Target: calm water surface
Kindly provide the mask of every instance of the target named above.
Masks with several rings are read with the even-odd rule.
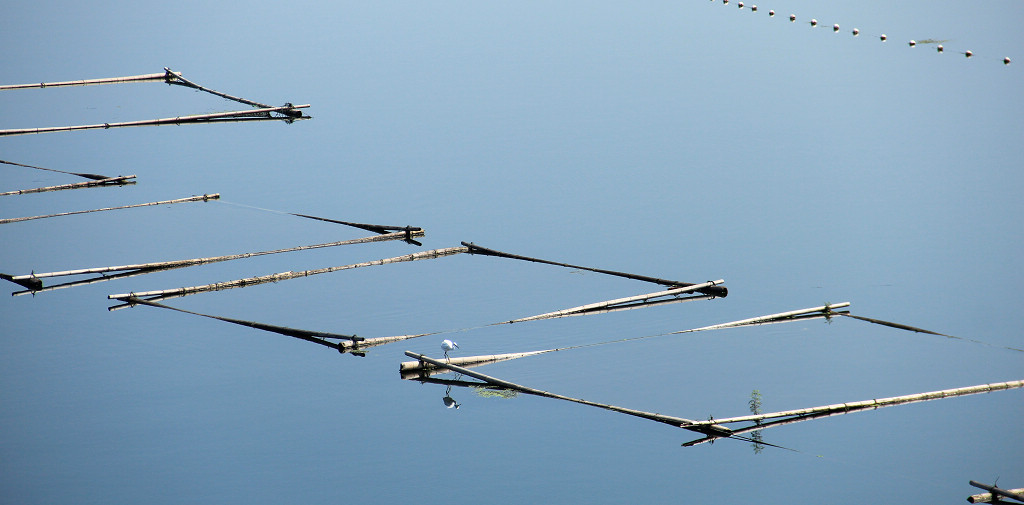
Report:
[[[53,44],[14,44],[24,26],[0,37],[16,54],[5,59],[4,84],[155,72],[168,65],[203,85],[263,101],[311,103],[311,121],[127,129],[0,138],[0,159],[70,171],[139,175],[135,186],[0,197],[0,217],[15,217],[221,193],[219,200],[0,225],[0,273],[16,274],[249,252],[367,236],[367,232],[275,212],[297,212],[357,222],[424,227],[423,248],[399,242],[345,246],[180,269],[0,301],[0,501],[7,503],[306,503],[446,502],[470,496],[481,502],[692,502],[786,503],[811,500],[956,502],[973,493],[969,479],[1024,486],[1020,390],[928,402],[805,422],[764,431],[764,451],[736,439],[684,448],[697,434],[658,423],[558,400],[401,380],[397,370],[406,350],[439,357],[442,337],[459,341],[459,356],[570,347],[657,334],[847,300],[853,313],[921,327],[963,339],[908,332],[842,318],[649,338],[558,352],[483,366],[482,373],[567,396],[693,419],[745,415],[755,388],[766,412],[1022,379],[1022,346],[1013,315],[1021,303],[1021,96],[1021,66],[1000,64],[1004,48],[1023,47],[1007,1],[961,13],[916,2],[882,11],[788,2],[753,13],[715,3],[441,5],[296,5],[303,29],[286,35],[214,30],[237,17],[236,8],[198,14],[183,6],[130,12],[105,3],[89,14],[23,5],[12,15],[18,20],[48,18]],[[173,307],[219,316],[366,337],[442,332],[373,349],[363,359],[289,337],[148,306],[110,312],[108,294],[171,288],[347,264],[457,245],[462,241],[529,256],[691,282],[725,278],[730,297],[606,314],[495,326],[487,324],[661,289],[638,281],[498,258],[466,255],[353,270],[168,300]],[[156,84],[0,92],[0,129],[121,121],[230,110],[233,104],[190,91]],[[78,181],[61,174],[0,165],[0,191]],[[893,37],[951,39],[944,54],[876,42],[881,30]],[[841,34],[766,17],[769,8],[844,24]],[[156,18],[191,34],[169,45],[150,36]],[[94,36],[116,24],[135,45]],[[244,10],[278,19],[279,6],[257,4]],[[978,57],[969,61],[953,51],[970,41]],[[868,37],[845,33],[856,22]]]

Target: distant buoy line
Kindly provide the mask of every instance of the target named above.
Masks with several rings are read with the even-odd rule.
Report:
[[[948,41],[944,40],[927,39],[919,40],[909,39],[906,44],[912,48],[919,44],[936,44],[936,51],[939,53],[944,53],[946,48],[940,43]],[[975,55],[973,51],[967,49],[965,50],[956,52],[967,58],[971,58]],[[813,18],[806,22],[813,28],[817,28],[820,23],[817,19]],[[853,28],[849,33],[854,37],[859,37],[861,33],[860,28]],[[1005,56],[1000,59],[1004,66],[1009,65],[1012,61],[1009,56]],[[833,33],[838,33],[841,31],[840,24],[836,23],[831,26]],[[886,42],[889,38],[885,33],[877,35],[880,42]],[[775,18],[776,10],[769,9],[767,12],[769,18]],[[796,22],[798,17],[794,14],[790,14],[788,18],[790,22]],[[750,12],[758,12],[758,5],[750,5]],[[736,4],[741,11],[746,5],[741,1]],[[722,0],[723,5],[728,5],[731,0]],[[713,2],[716,0],[709,0]]]
[[[278,249],[201,258],[100,267],[95,267],[61,271],[15,275],[0,274],[0,279],[10,280],[29,289],[11,294],[16,296],[21,294],[36,293],[78,285],[81,283],[68,283],[44,288],[42,279],[47,278],[94,274],[106,274],[112,272],[126,272],[138,275],[160,271],[275,254],[340,246],[396,240],[405,240],[410,232],[415,237],[422,237],[425,233],[420,230],[409,232],[399,232],[331,242]],[[95,279],[88,279],[89,283],[113,280],[115,276],[103,276]]]
[[[338,271],[363,267],[439,258],[464,253],[469,249],[465,247],[452,247],[432,250],[401,256],[353,264],[302,271],[298,272],[290,271],[280,273],[197,286],[162,290],[107,295],[108,299],[126,301],[130,298],[144,298],[148,301],[157,301],[200,293],[245,287]],[[131,303],[111,307],[107,310],[117,310],[131,305]]]
[[[177,199],[153,202],[95,209],[67,212],[45,215],[0,219],[0,224],[5,224],[30,220],[58,217],[80,214],[142,207],[181,203],[215,200],[220,197],[219,193],[214,193]]]
[[[294,105],[290,102],[280,106],[274,106],[231,95],[204,87],[184,78],[180,72],[175,72],[164,66],[164,73],[145,74],[133,76],[72,81],[46,82],[34,84],[0,85],[0,91],[20,89],[129,83],[148,82],[163,82],[169,85],[177,85],[209,93],[233,101],[254,107],[254,109],[206,114],[187,115],[170,118],[84,125],[0,130],[0,136],[5,136],[125,127],[198,124],[207,123],[260,121],[270,120],[291,123],[297,120],[310,119],[301,109],[309,108],[310,104]]]

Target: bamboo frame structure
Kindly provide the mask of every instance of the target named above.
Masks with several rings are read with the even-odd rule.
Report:
[[[510,389],[538,396],[563,400],[639,417],[706,434],[713,434],[717,436],[728,436],[732,431],[723,426],[699,424],[695,421],[683,418],[648,412],[574,398],[520,385],[473,371],[467,368],[451,364],[409,351],[405,351],[406,355],[417,360],[448,369],[502,388]]]
[[[460,366],[405,350],[407,356],[439,368],[444,368],[482,381],[493,386],[519,391],[524,393],[578,403],[660,422],[704,434],[704,438],[681,444],[686,447],[714,441],[719,438],[731,438],[786,449],[760,440],[747,439],[740,434],[808,420],[866,410],[871,410],[891,406],[1024,387],[1024,380],[988,384],[857,402],[853,402],[779,412],[700,421],[625,408],[570,397],[524,386],[476,372]],[[755,422],[759,424],[733,430],[725,425],[738,422]],[[787,417],[788,418],[763,424],[759,421]]]
[[[120,176],[88,181],[36,188],[0,192],[0,196],[6,196],[37,193],[55,191],[73,189],[77,189],[101,186],[121,186],[135,184],[135,182],[128,179],[135,179],[137,175],[131,175],[127,176]]]
[[[0,136],[9,136],[31,134],[126,127],[196,124],[205,123],[234,122],[280,120],[290,123],[296,120],[312,118],[301,113],[297,116],[293,114],[297,109],[309,108],[310,104],[298,105],[289,104],[284,106],[237,111],[180,116],[171,118],[85,125],[0,130]],[[271,114],[281,114],[284,116],[275,116]]]
[[[513,259],[583,270],[658,284],[671,287],[689,287],[695,284],[628,273],[582,266],[523,256],[494,250],[463,241],[462,245],[469,248],[469,253]],[[697,291],[704,294],[723,298],[728,295],[728,289],[724,286],[711,286]]]
[[[80,269],[20,275],[13,275],[0,274],[0,278],[11,281],[30,288],[33,293],[46,290],[39,279],[47,278],[91,274],[104,274],[110,272],[125,272],[141,274],[173,269],[262,256],[267,255],[332,247],[338,246],[406,239],[409,233],[405,232],[395,232],[386,234],[339,241],[271,250],[210,257],[103,267],[86,268]],[[92,281],[112,280],[114,276],[106,276],[95,279],[88,279]],[[424,231],[411,232],[413,236],[424,236]],[[66,283],[63,287],[69,287]]]
[[[160,205],[182,203],[215,200],[220,198],[220,193],[214,193],[177,199],[122,206],[68,212],[45,215],[14,218],[0,219],[0,224],[5,224],[30,220],[58,217],[95,212],[126,209]]]
[[[722,283],[725,281],[720,279],[686,287],[673,288],[668,290],[599,302],[560,310],[528,317],[516,319],[494,324],[510,324],[529,321],[591,314],[606,313],[621,310],[625,310],[662,303],[712,299],[716,297],[706,295],[689,298],[678,298],[679,295],[702,290]],[[671,299],[650,301],[662,297],[674,297]]]
[[[464,247],[452,247],[427,251],[401,256],[353,264],[295,272],[290,271],[267,275],[198,286],[170,289],[107,295],[109,299],[113,299],[125,301],[131,298],[145,298],[149,301],[156,301],[199,293],[245,287],[279,281],[362,267],[438,258],[463,253],[468,249]],[[112,306],[107,310],[118,310],[132,304]]]

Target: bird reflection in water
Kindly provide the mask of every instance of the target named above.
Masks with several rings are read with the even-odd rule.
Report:
[[[450,396],[452,386],[448,385],[446,389],[446,393],[443,398],[443,402],[448,409],[452,408],[459,409],[460,405],[455,399]]]

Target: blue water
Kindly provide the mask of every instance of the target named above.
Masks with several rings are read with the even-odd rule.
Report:
[[[0,217],[17,217],[220,193],[221,200],[0,224],[0,272],[12,274],[233,254],[367,236],[363,231],[282,214],[296,212],[349,221],[424,227],[423,248],[397,242],[345,246],[179,269],[0,301],[0,501],[7,503],[281,503],[446,502],[470,497],[487,503],[790,502],[958,501],[973,493],[971,479],[1017,488],[1023,481],[1020,389],[824,418],[765,430],[763,452],[737,439],[684,448],[698,434],[626,415],[524,394],[502,399],[468,388],[402,381],[397,370],[406,350],[439,357],[442,337],[459,341],[459,356],[538,350],[652,336],[486,365],[481,373],[567,396],[692,419],[745,415],[752,390],[760,391],[766,412],[1021,379],[1023,346],[1013,314],[1021,304],[1021,124],[1020,66],[999,61],[1022,41],[1011,20],[1021,7],[1001,1],[965,12],[918,2],[897,6],[760,5],[758,14],[717,3],[451,5],[343,4],[245,5],[253,20],[298,19],[302,29],[241,30],[238,8],[75,6],[19,6],[0,42],[19,49],[4,58],[3,84],[151,73],[168,65],[200,84],[260,101],[310,103],[310,121],[133,128],[0,138],[0,159],[75,172],[139,175],[137,185],[0,197]],[[172,288],[361,262],[456,245],[463,241],[526,256],[691,282],[725,278],[729,297],[606,314],[494,326],[496,322],[661,289],[655,285],[566,268],[471,255],[364,268],[168,300],[167,305],[206,314],[365,337],[442,332],[373,349],[364,358],[272,333],[149,306],[109,312],[111,294]],[[0,129],[125,121],[234,109],[232,103],[163,83],[0,92]],[[853,313],[934,330],[963,339],[908,332],[843,318],[665,336],[674,331],[845,300]],[[71,176],[2,165],[0,191],[78,181]],[[840,35],[783,19],[790,12],[843,25]],[[41,15],[53,42],[29,45],[21,41]],[[950,39],[942,56],[926,45],[909,50],[902,38]],[[181,27],[173,42],[152,35],[157,26]],[[127,34],[98,36],[113,25]],[[970,43],[977,57],[956,55]]]

